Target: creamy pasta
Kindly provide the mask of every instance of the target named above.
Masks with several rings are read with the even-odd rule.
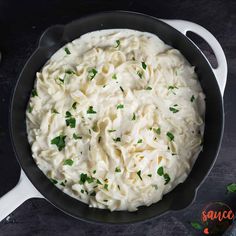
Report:
[[[185,180],[202,148],[201,144],[204,128],[205,100],[201,87],[194,69],[179,51],[167,45],[153,34],[125,29],[103,30],[86,34],[66,45],[57,51],[36,75],[35,86],[31,95],[26,113],[28,140],[31,145],[33,158],[45,175],[62,191],[92,207],[114,210],[122,210],[135,211],[139,206],[151,204],[157,202],[177,185]]]

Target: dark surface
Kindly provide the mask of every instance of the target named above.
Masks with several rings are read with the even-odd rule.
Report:
[[[44,200],[30,200],[26,202],[15,211],[8,220],[0,223],[0,235],[128,235],[202,235],[188,224],[190,220],[200,220],[200,212],[204,205],[211,201],[225,201],[236,211],[236,194],[225,195],[225,186],[231,182],[236,182],[236,139],[235,135],[236,127],[235,119],[236,115],[235,103],[236,99],[236,83],[235,79],[236,73],[236,63],[235,59],[236,53],[236,32],[235,28],[236,18],[236,4],[234,0],[230,1],[169,1],[165,4],[157,2],[155,4],[150,1],[81,1],[77,0],[73,2],[65,1],[43,1],[37,2],[15,1],[0,1],[0,24],[1,28],[0,45],[3,59],[0,65],[0,86],[1,90],[0,97],[1,110],[0,121],[0,156],[1,160],[0,171],[0,196],[11,189],[16,183],[19,176],[19,168],[13,153],[8,132],[8,116],[10,92],[14,85],[22,67],[35,48],[40,34],[50,25],[61,23],[66,23],[85,14],[105,10],[119,9],[143,12],[161,18],[168,18],[185,19],[201,24],[215,35],[225,50],[229,68],[228,81],[224,98],[226,123],[222,148],[217,161],[211,173],[199,190],[196,200],[191,206],[184,210],[166,215],[158,219],[141,224],[122,226],[111,226],[93,225],[76,220],[65,215],[50,205]],[[201,47],[208,57],[214,58],[206,45],[199,41]]]

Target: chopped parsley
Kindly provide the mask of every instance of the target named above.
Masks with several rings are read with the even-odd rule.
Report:
[[[168,90],[178,89],[178,87],[174,86],[170,86],[169,85]]]
[[[227,187],[227,191],[230,193],[236,193],[236,183],[230,183],[232,184],[228,184]]]
[[[105,199],[102,201],[107,202],[109,201]]]
[[[51,140],[51,144],[55,144],[60,152],[65,146],[65,140],[66,136],[62,135],[60,135],[56,137]]]
[[[194,95],[192,95],[190,100],[192,103],[195,99]]]
[[[111,129],[107,131],[109,132],[112,133],[110,132],[115,132],[117,130],[113,129]]]
[[[91,194],[90,192],[90,196],[96,196],[96,192],[94,190]]]
[[[161,128],[159,127],[160,128],[155,129],[157,128],[153,128],[154,132],[158,134],[159,136],[161,133]]]
[[[116,167],[115,170],[115,172],[121,172],[121,169],[118,167]]]
[[[73,133],[73,137],[75,140],[80,139],[82,139],[82,137],[77,135],[76,133]]]
[[[96,170],[95,171],[94,169],[93,174],[96,174]]]
[[[116,43],[115,48],[118,48],[120,45],[120,40],[116,40]]]
[[[52,178],[50,179],[53,184],[57,184],[59,182],[55,179]]]
[[[97,180],[97,184],[103,185],[102,184],[101,182],[98,178]]]
[[[145,71],[147,66],[145,63],[145,62],[142,62],[142,67]]]
[[[56,109],[52,109],[51,112],[55,114],[59,114],[59,113]]]
[[[136,118],[136,116],[134,112],[133,115],[132,120],[135,120]]]
[[[116,74],[113,74],[112,77],[112,79],[116,80],[117,78]]]
[[[105,184],[104,187],[104,189],[108,191],[108,184]]]
[[[142,143],[142,139],[140,139],[136,142],[138,143]]]
[[[70,112],[68,110],[66,113],[66,117],[65,115],[66,119],[66,125],[72,127],[70,128],[75,128],[76,124],[76,119],[73,117],[72,116]]]
[[[69,69],[64,72],[67,74],[76,74],[73,70]]]
[[[123,109],[124,107],[124,105],[122,104],[118,104],[117,107],[117,109]]]
[[[159,176],[163,176],[164,175],[164,171],[163,167],[159,167],[157,171],[157,173]]]
[[[166,173],[164,174],[165,184],[165,185],[169,183],[170,179],[171,180],[169,175]]]
[[[148,90],[152,90],[152,87],[149,86],[145,89]]]
[[[120,90],[123,92],[124,92],[124,88],[123,90],[122,86],[120,86]]]
[[[98,143],[100,143],[102,138],[103,137],[99,136],[98,141]]]
[[[95,77],[98,72],[97,71],[95,68],[91,68],[93,69],[88,70],[88,79],[91,80]]]
[[[93,106],[89,106],[88,111],[87,109],[87,114],[96,114],[97,112],[93,110]]]
[[[203,226],[199,223],[196,221],[192,221],[194,222],[190,222],[191,226],[197,230],[202,230],[203,228]]]
[[[37,91],[36,89],[33,89],[31,93],[32,98],[33,97],[38,96]]]
[[[121,142],[121,138],[119,137],[115,138],[113,138],[113,141],[117,142]]]
[[[75,109],[76,109],[77,103],[78,102],[74,102],[72,105],[72,108]]]
[[[74,162],[72,159],[67,159],[64,161],[64,165],[67,165],[72,166]]]
[[[66,125],[69,126],[71,127],[69,128],[75,128],[76,124],[76,119],[72,117],[67,119],[66,120]]]
[[[143,76],[143,72],[141,71],[137,71],[137,74],[140,78],[141,80]]]
[[[65,187],[65,183],[63,182],[61,182],[60,185],[64,187]]]
[[[170,141],[173,141],[174,140],[174,136],[171,132],[167,132],[166,134]]]
[[[81,189],[81,193],[84,193],[84,191],[85,190]]]
[[[71,53],[67,47],[65,48],[64,49],[66,53],[66,54],[70,55],[68,54],[72,54]]]
[[[152,175],[153,174],[148,174],[148,178],[149,176],[151,179]]]
[[[33,107],[29,105],[27,110],[30,114],[32,112],[33,108]]]
[[[142,179],[141,175],[141,171],[140,169],[137,173],[137,174],[140,179],[141,181]]]
[[[169,107],[169,110],[174,113],[180,112],[179,111],[179,110],[173,107]]]
[[[82,184],[84,184],[87,180],[88,183],[92,183],[94,180],[94,178],[93,177],[89,177],[87,174],[81,173],[80,175],[80,179],[79,183]]]

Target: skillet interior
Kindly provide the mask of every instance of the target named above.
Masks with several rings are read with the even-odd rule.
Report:
[[[189,39],[170,26],[155,18],[141,14],[130,12],[113,11],[100,13],[82,18],[67,25],[59,25],[51,27],[44,33],[39,42],[39,46],[26,64],[21,73],[18,80],[13,94],[10,113],[10,126],[13,145],[19,162],[28,177],[34,185],[45,198],[59,209],[72,216],[87,221],[109,223],[131,223],[139,221],[143,221],[153,217],[158,216],[170,210],[176,210],[181,209],[189,205],[193,200],[196,194],[196,189],[207,175],[213,164],[218,153],[223,131],[223,120],[224,122],[222,99],[215,77],[208,63],[200,52]],[[35,74],[51,56],[56,51],[66,43],[88,32],[103,29],[109,29],[111,28],[127,28],[154,33],[166,43],[181,51],[191,64],[196,66],[196,70],[203,90],[206,95],[206,109],[204,143],[203,152],[201,152],[187,180],[165,196],[161,201],[148,207],[140,207],[137,212],[112,212],[105,210],[90,208],[85,204],[65,194],[53,185],[40,170],[35,163],[32,157],[26,134],[25,113],[26,107],[34,82]]]

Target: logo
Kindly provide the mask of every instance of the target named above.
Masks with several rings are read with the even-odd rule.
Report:
[[[226,230],[232,223],[234,219],[234,213],[230,207],[226,204],[221,202],[212,202],[205,206],[201,214],[201,218],[203,226],[203,233],[206,235],[222,235]]]

